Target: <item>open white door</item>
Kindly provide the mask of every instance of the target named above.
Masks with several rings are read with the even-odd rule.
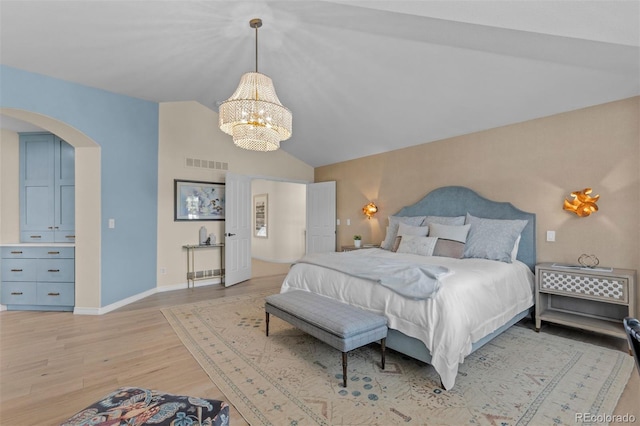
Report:
[[[225,286],[230,286],[251,278],[251,177],[228,173],[226,174],[225,202]]]
[[[315,183],[307,185],[307,211],[306,254],[312,253],[333,252],[336,250],[336,181]]]

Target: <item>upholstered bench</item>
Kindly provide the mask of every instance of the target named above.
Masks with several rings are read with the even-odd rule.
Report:
[[[152,425],[157,426],[186,425],[199,426],[203,425],[216,426],[229,426],[229,406],[223,401],[205,399],[187,396],[169,394],[149,389],[133,387],[122,387],[105,396],[99,401],[82,410],[61,424],[61,426],[114,425]]]
[[[299,290],[287,292],[265,297],[266,328],[266,335],[269,336],[269,315],[272,314],[342,352],[343,386],[347,387],[347,352],[373,342],[380,340],[381,348],[381,368],[385,368],[385,345],[387,333],[387,318],[338,301],[316,294]]]

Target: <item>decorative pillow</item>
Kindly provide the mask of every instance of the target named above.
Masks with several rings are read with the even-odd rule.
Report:
[[[521,235],[519,235],[516,240],[513,248],[511,254],[511,258],[512,262],[516,260],[518,252],[520,240],[521,240]]]
[[[397,236],[411,235],[422,236],[427,236],[429,233],[429,226],[414,226],[408,225],[404,223],[400,223],[398,229]]]
[[[482,258],[510,263],[516,240],[528,222],[527,220],[504,220],[480,218],[467,214],[466,222],[471,225],[465,246],[463,258]]]
[[[426,256],[432,256],[437,240],[437,238],[421,236],[410,235],[406,235],[402,237],[397,253],[406,253],[419,255]]]
[[[385,238],[385,239],[381,244],[381,248],[387,250],[391,250],[396,237],[398,231],[399,223],[404,223],[408,225],[415,226],[421,225],[425,218],[425,216],[389,216],[389,224]]]
[[[456,226],[465,224],[465,216],[457,216],[453,217],[441,216],[426,216],[423,224],[433,223]]]
[[[456,241],[458,242],[465,243],[469,232],[470,224],[458,226],[446,225],[435,223],[428,223],[430,231],[429,236],[436,237],[443,239]]]
[[[463,258],[465,244],[461,242],[450,240],[438,238],[433,252],[433,256],[438,256],[455,258],[459,259]]]
[[[397,250],[400,244],[402,238],[401,236],[397,236],[392,247],[391,251],[393,252],[397,252]]]

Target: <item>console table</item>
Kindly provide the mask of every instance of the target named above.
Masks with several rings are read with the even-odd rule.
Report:
[[[225,275],[224,262],[224,246],[223,242],[218,244],[202,245],[185,245],[181,246],[187,251],[187,283],[188,287],[195,287],[195,281],[219,277],[223,283]],[[219,259],[220,265],[219,269],[207,269],[199,271],[195,271],[195,255],[197,251],[204,249],[219,249]]]

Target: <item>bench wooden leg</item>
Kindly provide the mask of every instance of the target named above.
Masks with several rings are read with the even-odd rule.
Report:
[[[266,335],[268,338],[269,334],[269,324],[270,314],[267,312],[265,312],[266,316]]]
[[[384,371],[385,367],[385,354],[386,342],[386,338],[382,338],[381,341],[381,367]]]
[[[342,352],[342,357],[343,377],[343,387],[347,388],[347,352]]]

